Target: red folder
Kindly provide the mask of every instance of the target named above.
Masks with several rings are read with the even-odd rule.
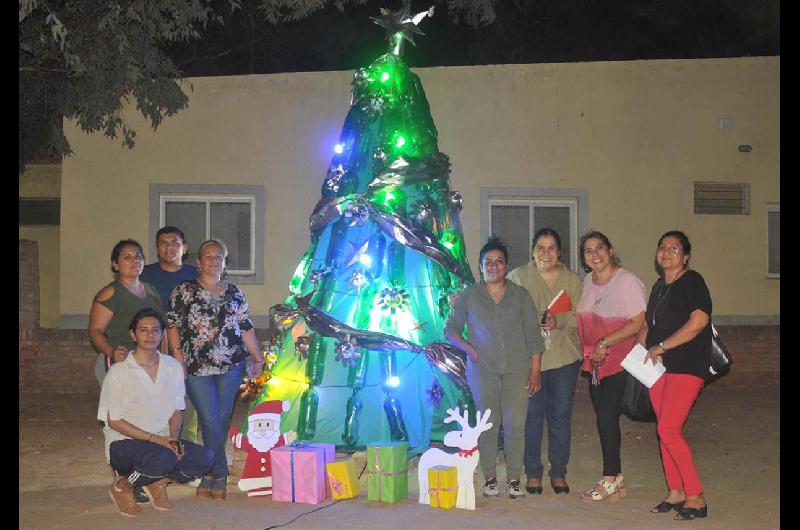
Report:
[[[550,303],[547,308],[547,310],[550,314],[554,314],[563,313],[571,310],[572,306],[571,299],[568,293],[562,288],[557,294]]]

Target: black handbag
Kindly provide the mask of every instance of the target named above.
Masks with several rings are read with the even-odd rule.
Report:
[[[730,370],[733,360],[731,355],[725,346],[721,341],[715,328],[712,323],[711,327],[712,333],[710,359],[709,373],[706,380],[714,380],[727,374]]]
[[[626,380],[622,403],[622,412],[632,420],[639,422],[656,422],[656,416],[649,397],[649,389],[634,376],[626,371]]]

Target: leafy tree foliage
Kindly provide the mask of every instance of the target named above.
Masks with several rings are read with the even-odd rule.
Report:
[[[186,107],[189,99],[179,85],[181,74],[163,50],[166,44],[198,39],[201,29],[220,20],[208,0],[82,0],[78,2],[62,0],[19,0],[19,172],[42,149],[57,158],[71,151],[62,130],[63,119],[74,119],[85,132],[101,132],[109,138],[120,138],[126,147],[134,146],[136,132],[125,122],[120,112],[124,102],[131,98],[136,101],[136,107],[155,129],[164,118]],[[237,0],[227,0],[233,10],[238,6]]]
[[[70,151],[62,131],[63,118],[74,119],[86,132],[100,132],[131,147],[136,136],[119,112],[127,98],[135,98],[138,109],[155,128],[165,118],[188,106],[188,97],[179,86],[180,77],[253,74],[295,71],[349,70],[368,63],[385,45],[379,36],[383,30],[370,21],[380,6],[396,9],[402,0],[157,0],[20,0],[19,33],[19,170],[43,147],[57,158]],[[406,61],[415,67],[426,66],[678,58],[727,57],[779,54],[780,0],[696,0],[692,2],[658,0],[412,0],[412,13],[436,6],[438,12],[425,26],[426,37],[406,49]]]

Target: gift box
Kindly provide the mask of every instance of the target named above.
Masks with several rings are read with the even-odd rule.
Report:
[[[335,445],[327,443],[309,443],[307,447],[313,447],[323,449],[324,461],[325,467],[329,463],[336,461],[335,452]],[[332,493],[327,479],[325,480],[326,492],[326,498],[332,498]]]
[[[352,458],[346,458],[329,462],[326,467],[329,488],[331,489],[333,499],[347,499],[359,496],[360,490],[354,462]]]
[[[317,504],[325,500],[327,488],[325,470],[325,457],[324,448],[304,446],[282,446],[271,450],[270,454],[272,470],[272,500],[279,502],[291,502]]]
[[[430,502],[431,508],[450,509],[456,506],[458,487],[457,468],[450,466],[435,466],[428,469],[428,479]]]
[[[408,446],[406,442],[377,442],[367,446],[368,500],[390,503],[398,502],[408,497],[408,465],[407,454]]]

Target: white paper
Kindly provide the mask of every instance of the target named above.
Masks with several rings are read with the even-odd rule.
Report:
[[[645,364],[645,360],[648,350],[637,343],[623,360],[620,365],[635,377],[648,388],[652,387],[666,370],[662,362],[654,365],[649,361]]]

